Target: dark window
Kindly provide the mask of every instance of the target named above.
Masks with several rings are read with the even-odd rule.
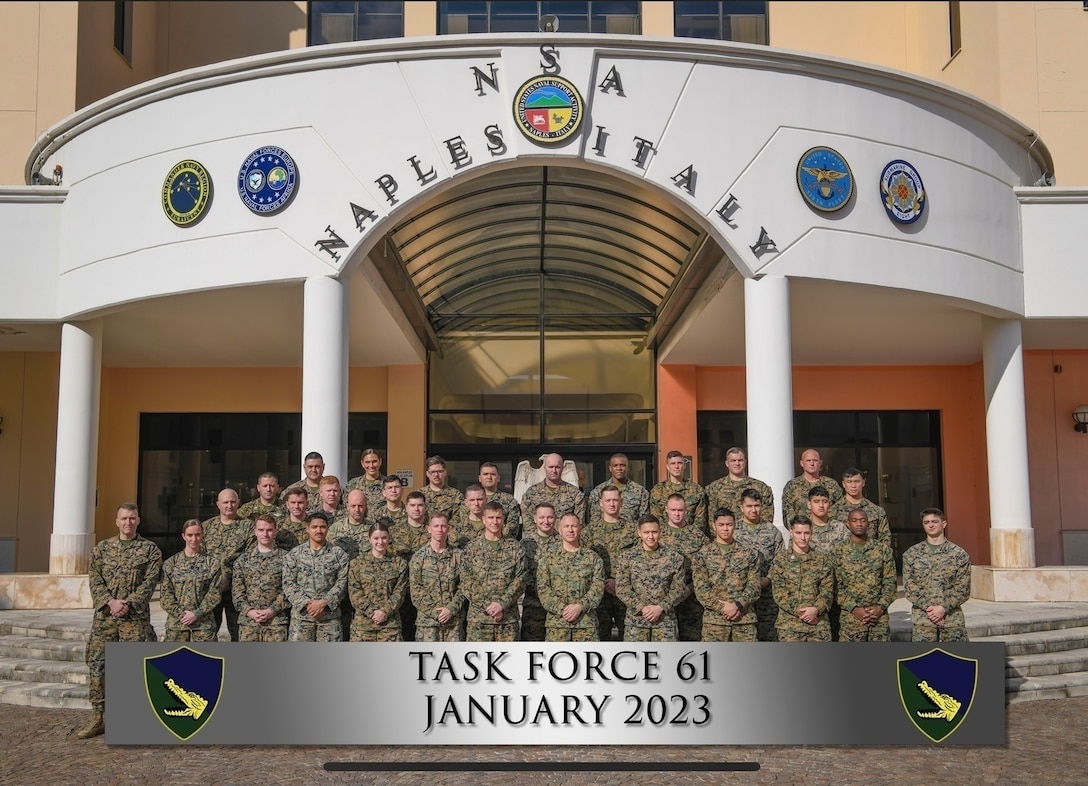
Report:
[[[960,50],[962,46],[960,10],[960,2],[956,0],[949,1],[949,14],[950,56],[955,56]]]
[[[242,504],[255,497],[256,478],[265,471],[276,473],[283,488],[301,478],[301,413],[142,413],[140,419],[140,458],[137,502],[141,511],[141,534],[155,541],[167,556],[181,550],[180,525],[189,518],[206,519],[217,514],[216,499],[219,491],[227,487],[237,489]],[[346,470],[353,476],[358,473],[361,451],[368,446],[384,452],[387,446],[387,417],[385,413],[350,413],[348,419],[348,443],[351,448]]]
[[[720,2],[696,1],[696,2],[674,2],[674,36],[679,37],[688,37],[762,44],[769,44],[767,2]]]
[[[464,2],[439,2],[439,34],[539,32],[541,16],[556,16],[558,23],[558,33],[636,34],[640,32],[639,3],[626,0],[589,0],[581,2],[515,1],[491,2],[487,0],[477,0]]]
[[[399,1],[381,1],[374,0],[355,2],[310,2],[309,7],[309,45],[315,45],[400,37],[404,36],[404,3]]]
[[[132,0],[114,2],[114,49],[131,65],[132,60],[132,24],[133,4]]]

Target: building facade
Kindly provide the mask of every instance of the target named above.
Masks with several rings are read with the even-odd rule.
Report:
[[[1071,414],[1088,400],[1088,311],[1079,298],[1088,228],[1088,162],[1078,138],[1088,58],[1079,48],[1088,19],[1081,3],[131,3],[11,3],[2,8],[10,79],[0,91],[0,213],[5,291],[0,320],[0,465],[15,494],[0,521],[0,591],[12,606],[77,596],[92,543],[110,533],[117,502],[138,499],[146,532],[173,549],[182,520],[211,515],[217,490],[232,485],[245,500],[264,469],[297,480],[303,454],[317,450],[341,480],[358,474],[361,449],[378,447],[386,468],[423,485],[425,456],[443,454],[457,486],[475,481],[479,461],[496,460],[508,485],[520,463],[554,450],[575,461],[587,490],[603,480],[609,454],[628,454],[634,478],[648,487],[662,477],[665,452],[682,450],[700,484],[721,477],[727,448],[746,447],[752,473],[780,491],[808,446],[820,449],[830,476],[856,465],[867,471],[867,496],[887,509],[899,552],[919,539],[918,512],[934,504],[947,510],[951,537],[970,552],[981,598],[1084,597],[1076,565],[1088,562],[1083,438]]]

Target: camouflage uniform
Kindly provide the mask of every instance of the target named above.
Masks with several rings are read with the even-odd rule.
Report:
[[[436,552],[429,543],[419,549],[409,561],[409,586],[412,599],[417,611],[416,622],[416,642],[444,642],[464,640],[464,612],[465,598],[460,582],[462,552],[450,545],[444,552]],[[439,608],[448,608],[452,616],[446,624],[439,624],[436,613]]]
[[[404,525],[408,522],[407,508],[403,505],[394,510],[390,510],[383,501],[382,505],[372,510],[368,508],[366,521],[370,523],[374,523],[380,518],[387,518],[395,526]]]
[[[554,529],[550,535],[543,535],[534,525],[531,531],[526,532],[520,543],[526,556],[527,566],[527,575],[524,599],[522,603],[521,641],[544,641],[546,633],[546,613],[537,592],[537,578],[539,566],[539,560],[543,558],[545,552],[561,547],[559,535]]]
[[[348,573],[348,595],[356,612],[350,627],[350,641],[403,641],[399,611],[404,600],[408,584],[408,564],[399,556],[388,554],[380,559],[369,550],[351,562]],[[372,615],[375,610],[383,610],[387,615],[386,621],[380,625],[373,622]]]
[[[756,552],[737,543],[721,544],[715,540],[704,546],[695,556],[692,563],[693,582],[695,594],[704,609],[702,635],[703,641],[756,641],[756,619],[755,604],[760,595],[759,577],[759,558]],[[733,602],[739,606],[742,616],[736,621],[726,620],[720,611],[725,602]]]
[[[667,480],[655,485],[650,492],[650,512],[662,522],[662,527],[667,526],[666,504],[668,497],[675,493],[680,494],[684,498],[686,506],[686,522],[689,526],[693,525],[705,534],[709,532],[708,525],[707,498],[705,490],[699,485],[690,481],[675,484]]]
[[[279,503],[268,506],[264,505],[259,497],[250,501],[238,508],[237,513],[238,518],[252,521],[256,519],[258,515],[267,514],[272,515],[276,522],[278,527],[282,525],[287,516],[287,511],[284,505]]]
[[[284,560],[283,571],[283,593],[292,606],[289,635],[290,641],[315,641],[334,642],[342,640],[342,630],[340,604],[345,595],[349,562],[347,555],[341,548],[327,543],[320,550],[314,551],[309,542],[293,548]],[[312,600],[326,599],[328,606],[321,620],[311,619],[306,611],[307,603]]]
[[[835,564],[836,584],[836,605],[839,609],[838,637],[844,641],[886,641],[890,640],[889,616],[887,611],[897,594],[896,569],[891,549],[885,544],[869,540],[859,544],[849,540],[837,544],[830,552]],[[868,626],[859,621],[852,612],[856,607],[866,607],[879,604],[886,610],[874,625]]]
[[[385,506],[385,500],[382,492],[384,484],[381,477],[370,481],[364,474],[353,478],[349,480],[343,490],[343,497],[346,499],[351,490],[364,490],[369,519],[370,512]]]
[[[161,550],[150,541],[139,535],[128,541],[113,537],[98,543],[93,550],[89,570],[89,587],[95,611],[85,653],[89,674],[89,700],[94,710],[100,713],[104,710],[105,688],[105,646],[107,642],[124,641],[156,641],[156,635],[151,625],[149,605],[153,591],[160,578],[162,563]],[[129,613],[119,620],[110,615],[108,601],[115,598],[129,601]]]
[[[284,550],[289,550],[296,545],[300,545],[308,541],[308,534],[306,522],[295,522],[286,517],[277,530],[277,546],[282,539],[288,536],[294,538],[295,543]]]
[[[438,490],[433,490],[429,484],[418,490],[423,493],[426,499],[428,515],[441,512],[447,514],[452,519],[457,509],[462,505],[464,497],[462,493],[454,487],[448,485]]]
[[[425,524],[417,527],[411,524],[406,514],[403,524],[396,522],[390,530],[390,539],[389,550],[405,561],[406,565],[416,551],[429,543],[430,536]],[[412,599],[410,591],[406,590],[404,600],[401,605],[399,613],[401,621],[401,635],[405,641],[415,641],[416,621],[416,609]]]
[[[165,561],[162,568],[162,583],[160,593],[160,604],[167,615],[165,640],[206,642],[216,640],[218,627],[215,623],[214,610],[220,601],[221,565],[217,559],[205,552],[189,557],[183,551],[175,554]],[[185,611],[193,611],[198,619],[190,626],[183,625],[179,619]]]
[[[828,524],[820,524],[812,518],[812,535],[810,541],[811,549],[831,554],[836,546],[850,539],[850,533],[843,521],[830,518]]]
[[[770,487],[765,483],[750,476],[740,480],[734,480],[728,475],[713,482],[706,487],[709,514],[711,517],[718,508],[725,508],[731,511],[739,523],[741,513],[740,509],[742,492],[749,487],[758,491],[762,499],[760,522],[769,524],[773,522],[774,516],[774,495]]]
[[[623,552],[639,544],[637,526],[631,521],[622,517],[615,523],[607,523],[603,518],[586,527],[582,536],[583,546],[591,548],[601,557],[604,568],[606,580],[616,578],[615,571]],[[597,610],[598,622],[598,633],[600,641],[611,641],[613,626],[618,631],[619,639],[623,641],[626,612],[626,608],[617,596],[606,591]]]
[[[611,485],[619,489],[621,493],[621,505],[619,513],[621,517],[636,521],[650,512],[650,502],[649,491],[641,485],[633,481],[629,481],[621,486],[611,478],[593,489],[589,495],[587,505],[590,525],[603,517],[603,513],[600,507],[600,500],[604,488]]]
[[[349,564],[362,554],[369,553],[371,548],[369,540],[370,525],[366,523],[356,524],[346,517],[337,519],[335,523],[330,524],[327,535],[327,543],[340,547],[348,556]],[[343,631],[350,631],[355,608],[348,592],[340,605],[341,623]]]
[[[518,602],[524,592],[528,571],[527,560],[519,542],[508,539],[492,541],[482,537],[473,541],[464,551],[461,563],[462,586],[468,605],[466,637],[468,641],[517,641],[519,630]],[[504,609],[502,619],[497,622],[486,614],[485,608],[495,601]]]
[[[867,532],[869,540],[891,545],[890,527],[886,511],[866,498],[862,498],[862,502],[855,504],[851,503],[844,497],[833,505],[829,518],[844,522],[848,519],[850,512],[859,508],[865,511],[869,521]]]
[[[540,558],[536,580],[539,602],[546,611],[546,641],[598,641],[596,609],[602,599],[604,582],[604,568],[602,559],[592,550],[583,547],[573,552],[567,550],[561,545],[553,547],[549,546]],[[574,603],[581,605],[584,611],[574,623],[568,623],[562,616],[562,611],[568,605]]]
[[[516,539],[521,538],[523,531],[523,525],[520,506],[515,497],[511,494],[505,492],[497,491],[492,494],[487,495],[487,502],[495,501],[501,504],[505,514],[503,534]]]
[[[912,641],[967,641],[965,619],[961,606],[970,598],[970,560],[965,550],[947,540],[935,546],[923,541],[907,549],[903,556],[903,579],[905,596],[911,603]],[[931,605],[942,605],[946,610],[944,627],[937,627],[927,618],[925,608]]]
[[[800,554],[791,548],[780,551],[775,557],[770,574],[773,596],[778,606],[777,627],[779,641],[831,641],[831,633],[828,615],[834,596],[834,563],[829,555],[809,550],[808,554]],[[818,612],[817,622],[811,625],[800,620],[797,615],[799,608],[814,606]]]
[[[483,535],[484,527],[482,519],[472,519],[467,509],[462,506],[456,512],[450,523],[450,531],[447,540],[463,550],[469,543]],[[503,538],[513,538],[512,529],[508,522],[504,522],[502,533]]]
[[[684,559],[679,553],[663,546],[649,552],[641,544],[622,553],[617,569],[617,595],[627,608],[625,624],[625,641],[677,641],[678,630],[675,609],[684,595]],[[661,605],[665,611],[655,623],[649,623],[641,615],[641,610],[648,605]]]
[[[522,513],[522,520],[528,523],[533,522],[535,507],[544,501],[552,504],[555,510],[557,524],[566,513],[574,513],[581,521],[586,522],[586,502],[584,493],[575,486],[563,480],[557,488],[550,488],[544,480],[529,487],[523,494],[521,503]]]
[[[774,557],[784,548],[782,536],[778,528],[770,524],[761,524],[753,528],[742,520],[738,520],[734,537],[738,543],[757,553],[760,579],[768,577]],[[776,628],[778,609],[774,599],[772,588],[768,586],[762,590],[755,604],[757,619],[757,637],[759,641],[777,641]]]
[[[239,614],[240,641],[247,642],[287,641],[291,605],[284,594],[282,577],[283,567],[287,552],[278,548],[263,553],[255,549],[246,551],[235,561],[232,585],[232,597]],[[275,616],[266,623],[258,623],[246,616],[250,610],[269,609],[273,610]]]
[[[682,527],[676,527],[666,524],[661,527],[660,544],[681,554],[684,560],[684,581],[687,588],[692,589],[692,559],[708,542],[707,536],[701,531],[689,525]],[[676,609],[679,637],[680,641],[702,641],[703,606],[693,592],[680,602]]]
[[[239,641],[238,613],[233,603],[230,587],[234,562],[246,548],[252,535],[253,523],[243,518],[224,523],[219,515],[203,522],[203,551],[219,560],[221,565],[221,593],[220,602],[214,610],[216,635],[225,616],[229,636],[232,641]]]
[[[783,490],[782,503],[783,522],[787,527],[794,516],[801,515],[808,515],[808,492],[817,485],[824,487],[829,493],[832,506],[843,497],[843,491],[839,483],[827,476],[820,476],[816,482],[808,481],[803,474],[788,481]]]
[[[319,486],[309,486],[305,478],[290,485],[283,490],[280,495],[280,500],[285,502],[289,493],[296,489],[302,489],[306,491],[308,496],[307,510],[321,509],[321,500],[319,494]]]

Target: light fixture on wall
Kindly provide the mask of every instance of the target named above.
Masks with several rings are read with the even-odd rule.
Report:
[[[1075,430],[1080,433],[1088,433],[1088,405],[1081,405],[1072,412],[1072,416],[1075,422]]]

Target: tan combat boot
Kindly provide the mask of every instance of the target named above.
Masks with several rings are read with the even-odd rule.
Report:
[[[76,736],[80,739],[88,739],[103,734],[105,730],[104,717],[102,711],[95,711],[89,723],[78,731]]]

